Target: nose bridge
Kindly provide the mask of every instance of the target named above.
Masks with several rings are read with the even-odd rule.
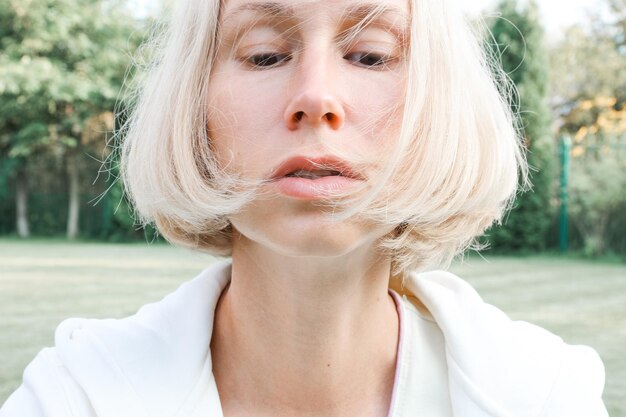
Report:
[[[302,55],[293,76],[291,94],[285,114],[285,119],[289,130],[295,130],[303,125],[318,126],[325,124],[334,129],[339,129],[344,123],[345,113],[337,87],[337,72],[333,62],[331,50],[328,46],[319,43],[301,51]]]

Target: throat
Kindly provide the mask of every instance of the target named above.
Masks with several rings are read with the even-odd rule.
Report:
[[[344,257],[288,257],[235,232],[233,243],[231,283],[216,309],[211,345],[213,370],[225,415],[352,416],[368,417],[385,416],[390,402],[395,373],[399,330],[399,319],[394,301],[388,291],[390,260],[378,252],[375,245],[363,246]],[[370,410],[377,407],[379,412],[372,414]],[[258,409],[259,405],[266,405],[267,409]]]
[[[399,320],[394,301],[390,296],[370,303],[368,312],[355,315],[350,312],[349,303],[343,302],[344,309],[333,314],[334,322],[305,323],[297,319],[298,313],[272,315],[273,304],[265,305],[265,314],[248,303],[259,320],[241,320],[236,317],[225,317],[217,310],[211,346],[214,376],[225,416],[245,415],[336,416],[386,416],[391,403],[397,360],[399,333]],[[344,319],[350,315],[362,318],[365,323]],[[226,302],[225,314],[230,314],[233,307]],[[267,409],[259,409],[259,404],[266,404]],[[231,286],[229,295],[233,294]]]

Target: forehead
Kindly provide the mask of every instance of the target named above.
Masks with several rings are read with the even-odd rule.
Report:
[[[298,20],[321,16],[329,18],[364,20],[370,18],[385,18],[392,21],[397,25],[406,26],[409,21],[409,0],[295,0],[224,0],[222,4],[221,20],[224,25],[243,16],[265,16],[288,20]]]

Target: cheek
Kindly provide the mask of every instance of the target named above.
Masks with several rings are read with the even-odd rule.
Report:
[[[251,131],[255,132],[269,125],[276,124],[277,114],[281,114],[280,105],[285,99],[284,89],[277,81],[267,76],[236,76],[221,75],[214,77],[209,86],[209,102],[217,112],[223,116],[216,122],[215,127],[219,129],[227,129],[241,131]],[[232,73],[237,70],[231,69]]]
[[[401,103],[402,93],[403,86],[396,79],[389,77],[365,77],[351,81],[352,86],[348,91],[352,102],[364,107],[368,107],[373,110],[382,110],[387,109]]]
[[[276,89],[266,84],[245,79],[236,79],[226,76],[214,77],[209,86],[207,110],[209,115],[207,128],[212,145],[221,166],[230,167],[241,173],[245,173],[245,167],[251,167],[250,159],[258,159],[258,152],[267,151],[275,136],[273,132],[282,120],[278,101],[280,97]]]
[[[369,136],[376,143],[394,136],[398,133],[402,115],[404,95],[404,82],[397,77],[390,77],[382,73],[375,73],[368,76],[356,77],[352,73],[352,80],[349,74],[344,74],[345,85],[350,86],[346,90],[346,99],[351,111],[347,117],[353,117],[349,121],[360,131]]]
[[[216,73],[209,86],[208,104],[209,116],[208,131],[220,165],[231,168],[243,174],[254,175],[259,159],[267,159],[268,155],[279,154],[284,149],[294,144],[291,136],[285,129],[284,112],[289,103],[301,90],[302,86],[294,85],[290,80],[288,72],[270,71],[241,76],[235,68],[226,66]],[[342,132],[334,132],[351,139],[342,145],[346,150],[353,149],[356,153],[378,154],[382,145],[390,142],[398,134],[401,116],[398,105],[403,99],[403,85],[398,77],[392,77],[384,73],[370,73],[350,67],[339,71],[332,80],[333,86],[328,92],[345,106],[346,118]]]

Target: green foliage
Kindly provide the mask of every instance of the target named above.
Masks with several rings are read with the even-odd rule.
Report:
[[[607,31],[609,36],[613,39],[615,45],[622,55],[626,57],[626,0],[605,0],[608,6],[609,14],[612,17],[609,25],[604,24],[600,24],[601,30]]]
[[[576,135],[580,145],[585,145],[583,136],[588,132],[592,134],[590,139],[599,140],[606,133],[619,133],[626,134],[626,125],[622,121],[625,115],[620,113],[626,106],[626,40],[624,32],[626,28],[626,0],[604,0],[600,5],[610,12],[590,16],[587,22],[581,23],[568,28],[563,38],[554,46],[551,56],[551,64],[554,69],[552,78],[554,110],[561,116],[563,122],[560,127],[560,132]]]
[[[551,65],[553,69],[551,80],[556,110],[567,118],[572,109],[579,102],[600,97],[617,97],[618,101],[626,101],[626,53],[621,53],[612,36],[600,31],[592,31],[581,25],[569,27],[564,36],[554,47],[551,54]],[[572,133],[576,132],[574,125],[574,129],[567,129]],[[603,30],[608,25],[602,24]]]
[[[597,14],[590,16],[587,22],[570,27],[563,38],[555,46],[551,54],[554,110],[561,116],[559,132],[573,137],[570,185],[570,211],[574,232],[580,235],[582,242],[579,246],[585,255],[594,256],[610,252],[626,254],[626,240],[624,233],[626,224],[626,128],[626,0],[603,0],[599,5]]]
[[[13,221],[15,218],[15,203],[13,191],[9,185],[12,179],[11,175],[17,164],[17,161],[12,159],[8,159],[3,161],[0,160],[0,234],[6,234],[13,233],[15,229],[15,225]]]
[[[64,161],[69,152],[79,155],[85,195],[97,193],[99,184],[91,185],[99,168],[89,161],[90,155],[106,155],[106,132],[112,129],[113,112],[117,102],[130,62],[130,52],[136,48],[143,33],[143,23],[133,18],[125,0],[0,0],[0,167],[0,195],[11,193],[12,172],[20,166],[29,173],[29,185],[34,196],[29,199],[36,209],[50,210],[53,214],[31,211],[31,221],[42,226],[34,229],[43,232],[64,229],[65,219],[58,214],[67,211],[67,202],[53,201],[39,205],[37,196],[67,195],[67,184]],[[57,162],[56,182],[49,182],[49,172],[36,165],[40,157]],[[1,210],[7,211],[4,198]],[[0,221],[5,223],[14,220],[5,218]],[[3,231],[12,228],[0,227]]]
[[[532,191],[522,194],[518,197],[514,208],[503,221],[503,226],[491,228],[487,233],[490,245],[496,250],[505,251],[515,250],[536,251],[546,248],[547,236],[555,211],[551,202],[554,189],[556,166],[554,144],[550,133],[551,115],[548,103],[548,55],[544,39],[544,31],[540,23],[537,3],[533,0],[523,3],[513,0],[501,0],[496,7],[502,15],[489,26],[492,33],[491,54],[500,58],[503,67],[517,88],[517,95],[511,99],[511,105],[514,111],[519,114],[526,144],[529,150],[528,161],[532,170],[531,178],[533,185]]]
[[[38,145],[65,146],[80,139],[86,119],[100,112],[112,110],[128,63],[127,50],[130,35],[134,29],[134,24],[119,3],[88,0],[43,0],[17,1],[1,0],[0,21],[5,22],[0,40],[0,94],[2,105],[0,109],[0,133],[13,145],[19,144],[22,153],[35,149]],[[24,136],[28,137],[29,144],[24,144]],[[35,130],[32,124],[39,125]]]
[[[626,205],[626,165],[618,159],[613,157],[607,157],[600,163],[592,159],[578,160],[572,164],[570,193],[570,210],[575,226],[579,229],[584,241],[584,253],[591,256],[596,256],[604,254],[606,250],[607,232],[612,218],[616,217]]]

